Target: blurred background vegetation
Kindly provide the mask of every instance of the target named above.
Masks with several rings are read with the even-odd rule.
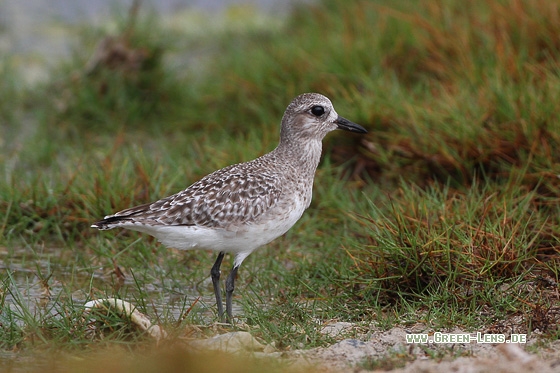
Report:
[[[214,169],[253,158],[275,148],[282,113],[292,98],[303,92],[317,91],[330,97],[339,113],[369,129],[367,137],[331,135],[325,141],[324,159],[317,174],[314,203],[295,229],[254,256],[240,274],[238,298],[247,321],[259,336],[282,347],[329,343],[313,329],[313,319],[376,322],[389,326],[402,322],[423,322],[433,327],[463,326],[503,331],[514,324],[518,332],[540,330],[554,339],[558,337],[560,256],[559,230],[560,174],[560,0],[427,1],[323,0],[294,6],[287,16],[263,16],[251,7],[231,7],[228,26],[214,27],[208,16],[206,33],[174,27],[140,6],[116,16],[112,27],[79,27],[74,53],[48,70],[48,80],[22,86],[23,74],[9,56],[0,60],[0,165],[0,241],[5,268],[12,274],[27,267],[49,287],[83,289],[79,299],[120,292],[100,267],[144,268],[141,277],[127,284],[140,289],[156,282],[166,293],[206,276],[213,257],[189,252],[178,258],[136,233],[94,231],[88,226],[102,215],[176,192]],[[18,281],[5,277],[2,303],[17,298]],[[101,281],[92,285],[75,284],[62,274],[71,272]],[[24,327],[8,343],[9,348],[24,342]],[[55,249],[57,254],[45,263],[36,258]],[[1,329],[10,324],[4,311]]]

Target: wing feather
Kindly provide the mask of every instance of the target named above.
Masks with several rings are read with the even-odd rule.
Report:
[[[208,175],[181,192],[151,203],[138,206],[121,211],[95,224],[100,228],[107,229],[128,223],[138,223],[150,225],[193,225],[214,228],[226,228],[257,220],[271,208],[276,205],[282,193],[282,175],[274,172],[263,172],[263,167],[252,167],[253,163],[243,163],[224,168]]]

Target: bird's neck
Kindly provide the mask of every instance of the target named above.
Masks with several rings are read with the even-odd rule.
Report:
[[[296,141],[283,139],[278,146],[272,153],[280,159],[289,164],[286,165],[293,167],[307,177],[313,178],[321,157],[322,147],[322,143],[320,140],[308,139],[305,141]]]

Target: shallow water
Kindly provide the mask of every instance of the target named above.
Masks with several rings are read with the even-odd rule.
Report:
[[[169,321],[173,322],[183,318],[188,309],[192,306],[193,320],[205,324],[216,322],[216,307],[209,277],[200,281],[200,287],[189,283],[181,284],[176,281],[146,282],[136,273],[128,272],[122,277],[117,276],[114,268],[105,268],[100,266],[87,268],[79,267],[72,259],[72,250],[52,248],[30,254],[28,249],[12,250],[8,253],[5,248],[0,251],[0,278],[5,284],[1,287],[6,290],[4,306],[9,308],[16,315],[53,316],[57,316],[64,307],[78,308],[92,299],[109,298],[119,298],[138,306],[142,311],[147,313],[152,322]],[[234,303],[233,308],[234,314],[238,315],[242,313],[242,309]],[[23,321],[15,318],[16,323],[23,324]]]

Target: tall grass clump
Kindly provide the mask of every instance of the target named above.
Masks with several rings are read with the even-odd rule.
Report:
[[[557,209],[542,209],[534,192],[527,191],[515,184],[506,187],[500,191],[490,190],[487,186],[461,191],[431,187],[424,191],[419,192],[410,187],[403,186],[380,206],[372,204],[370,214],[361,218],[362,224],[371,231],[370,244],[357,250],[361,254],[356,256],[356,267],[382,282],[385,292],[382,298],[389,303],[405,298],[422,300],[429,292],[442,294],[449,302],[473,306],[473,310],[490,300],[480,298],[484,293],[480,289],[497,291],[497,285],[506,284],[514,289],[522,281],[548,278],[555,283],[560,275],[555,227],[548,222],[551,214],[558,214]],[[522,299],[529,295],[520,293]]]

